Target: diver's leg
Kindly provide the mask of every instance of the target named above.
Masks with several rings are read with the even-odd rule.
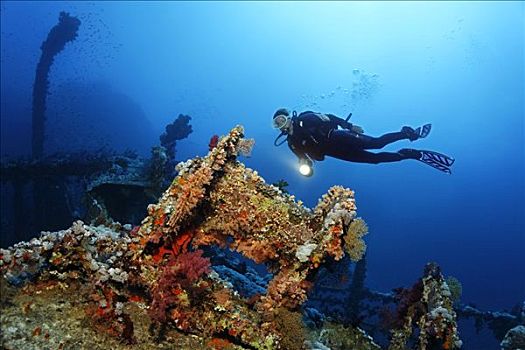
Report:
[[[408,126],[402,127],[401,131],[397,132],[389,133],[377,138],[372,138],[370,145],[373,147],[362,147],[365,149],[378,149],[396,141],[407,139],[411,141],[417,140],[421,138],[425,138],[430,132],[431,128],[431,124],[426,124],[416,129]]]
[[[339,159],[353,162],[374,164],[400,161],[405,159],[409,159],[408,157],[402,154],[395,152],[383,152],[375,153],[360,149],[332,149],[334,150],[324,152],[327,156],[331,156]]]
[[[367,135],[361,134],[356,135],[363,141],[361,147],[364,149],[380,149],[391,143],[404,139],[408,139],[407,134],[403,132],[394,132],[388,133],[383,135],[379,137],[372,137]]]
[[[350,161],[364,163],[377,164],[382,163],[395,162],[403,160],[407,158],[401,154],[396,152],[382,152],[376,153],[370,152],[363,150],[359,151],[353,152],[352,153],[349,158]]]
[[[367,135],[354,133],[347,130],[335,130],[330,134],[329,141],[330,144],[345,148],[354,147],[362,149],[379,149],[391,143],[408,138],[407,132],[398,132],[388,133],[378,137],[374,137]]]

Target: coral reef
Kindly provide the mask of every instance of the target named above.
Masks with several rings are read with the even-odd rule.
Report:
[[[443,349],[461,349],[462,342],[459,337],[456,320],[456,314],[454,310],[449,288],[437,264],[430,263],[425,267],[424,276],[409,290],[403,290],[398,293],[401,302],[398,309],[398,316],[401,322],[401,326],[393,330],[389,350],[403,350],[407,348],[407,344],[413,334],[413,326],[417,327],[419,331],[417,342],[418,350],[432,349],[437,346]]]
[[[351,327],[345,327],[339,324],[327,323],[320,332],[319,341],[330,349],[349,349],[372,350],[381,350],[380,346],[373,342],[373,339],[362,330],[358,328]]]
[[[152,303],[149,310],[151,318],[155,321],[163,323],[169,318],[168,312],[173,306],[177,305],[179,310],[183,307],[187,307],[190,309],[185,311],[186,315],[190,313],[192,308],[191,301],[196,299],[196,294],[203,292],[202,287],[207,288],[208,284],[204,283],[200,284],[195,283],[205,274],[209,272],[210,263],[208,258],[202,258],[202,250],[198,250],[193,252],[188,252],[182,253],[170,258],[166,265],[162,268],[162,272],[156,284],[152,289]],[[180,318],[175,322],[183,322]],[[189,293],[193,296],[190,300]]]
[[[514,350],[525,349],[525,326],[519,325],[509,330],[506,334],[504,340],[500,344],[503,350]]]
[[[112,227],[92,227],[77,221],[69,230],[43,234],[40,238],[0,251],[0,269],[5,279],[14,285],[22,285],[29,280],[36,289],[46,284],[61,283],[66,287],[79,284],[87,315],[93,327],[132,345],[143,337],[135,331],[135,316],[127,312],[135,304],[146,306],[151,324],[150,329],[157,339],[165,339],[172,328],[187,335],[195,334],[205,339],[210,346],[239,346],[252,349],[284,349],[304,336],[301,322],[297,322],[292,335],[289,326],[277,321],[283,318],[298,320],[297,311],[304,302],[318,268],[328,259],[341,260],[346,253],[356,259],[362,255],[364,243],[345,248],[345,235],[357,215],[352,191],[339,186],[333,186],[312,211],[290,196],[268,184],[255,172],[236,160],[238,154],[248,154],[254,141],[243,139],[243,129],[239,126],[220,139],[206,157],[193,159],[178,165],[179,174],[157,203],[148,206],[148,214],[140,227],[122,226],[114,222]],[[217,246],[236,251],[257,263],[265,263],[274,274],[266,289],[248,299],[241,296],[230,283],[210,268],[210,259],[202,254],[206,246]],[[351,242],[359,241],[362,235],[354,233]]]
[[[137,251],[143,278],[153,284],[157,278],[159,260],[154,258],[164,254],[181,241],[190,241],[193,248],[210,245],[225,246],[240,253],[258,263],[267,263],[276,274],[269,283],[266,293],[259,298],[254,307],[266,320],[273,321],[275,310],[282,308],[295,309],[307,299],[307,292],[311,284],[308,278],[329,255],[338,260],[344,255],[342,236],[355,216],[355,207],[352,191],[339,187],[333,187],[321,200],[313,212],[293,200],[292,196],[283,195],[277,188],[267,185],[256,172],[246,168],[234,159],[240,151],[244,153],[252,143],[243,141],[242,128],[236,127],[213,148],[207,157],[194,159],[179,166],[179,174],[157,204],[148,208],[149,214],[138,232],[142,244]],[[274,342],[280,336],[253,323],[250,328],[264,331],[266,342]]]
[[[215,134],[210,138],[210,140],[208,146],[209,151],[213,150],[217,145],[219,140],[219,136]]]
[[[451,293],[450,297],[453,303],[459,302],[460,299],[462,294],[462,285],[458,279],[452,276],[448,276],[446,279],[446,282],[448,286]]]
[[[523,314],[484,313],[472,307],[459,305],[460,285],[456,279],[445,280],[436,264],[428,264],[422,277],[411,289],[397,289],[395,294],[374,292],[365,288],[364,235],[369,231],[363,220],[357,217],[353,191],[339,186],[331,187],[312,210],[307,208],[293,196],[266,182],[253,170],[247,168],[236,159],[239,154],[249,154],[254,141],[243,139],[243,127],[237,126],[225,136],[217,139],[207,156],[194,158],[177,166],[179,174],[155,204],[150,204],[140,226],[122,225],[99,214],[98,223],[105,226],[92,226],[76,220],[70,229],[54,232],[43,232],[40,237],[0,250],[2,325],[2,346],[7,348],[78,347],[93,347],[94,339],[116,349],[132,346],[139,349],[165,344],[175,348],[230,349],[379,349],[360,327],[373,332],[362,320],[377,318],[381,305],[396,303],[398,308],[390,317],[391,340],[389,350],[405,349],[413,343],[420,349],[456,349],[462,347],[457,329],[455,305],[460,316],[484,320],[503,334],[523,321]],[[345,316],[331,322],[305,301],[310,297],[339,306],[334,312]],[[513,344],[520,334],[520,327],[510,331],[501,345]],[[120,171],[113,171],[108,178],[126,181]],[[255,264],[265,264],[267,271],[254,271]],[[336,272],[329,278],[318,278],[327,271]],[[157,152],[158,164],[164,164],[162,152]],[[322,293],[310,293],[316,283]]]
[[[352,221],[349,226],[348,230],[344,237],[346,250],[350,257],[354,261],[359,261],[363,257],[366,247],[362,238],[362,237],[368,233],[368,228],[366,224],[362,219],[359,218]]]
[[[275,326],[277,331],[282,335],[280,341],[281,348],[289,350],[300,350],[304,348],[304,344],[307,340],[308,334],[302,319],[301,312],[293,311],[282,307],[275,310]]]

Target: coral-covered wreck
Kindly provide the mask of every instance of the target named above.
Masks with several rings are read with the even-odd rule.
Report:
[[[357,328],[324,325],[318,329],[308,329],[302,322],[301,305],[306,301],[316,273],[327,260],[337,261],[347,255],[354,261],[361,260],[365,250],[363,236],[368,232],[365,222],[357,217],[353,191],[339,186],[332,187],[312,210],[274,186],[267,184],[258,174],[237,160],[237,154],[249,152],[254,142],[243,138],[243,128],[238,126],[215,143],[206,157],[193,159],[178,165],[178,175],[157,203],[148,207],[148,215],[138,227],[117,224],[94,227],[77,220],[69,229],[57,232],[44,232],[41,237],[0,250],[0,270],[2,274],[2,344],[6,349],[41,348],[127,348],[146,349],[155,347],[185,349],[381,349],[365,332]],[[418,327],[418,349],[455,349],[461,346],[457,331],[455,314],[447,285],[437,268],[428,267],[418,287],[418,298],[399,310],[402,321],[392,332],[391,349],[405,349],[413,331]],[[238,292],[234,286],[211,266],[211,247],[233,250],[258,264],[264,263],[272,274],[265,289],[248,297]]]

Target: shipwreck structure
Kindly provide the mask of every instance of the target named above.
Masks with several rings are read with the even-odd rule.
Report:
[[[46,39],[41,46],[41,55],[36,69],[35,80],[33,88],[32,133],[32,154],[33,158],[37,159],[42,157],[44,153],[45,127],[45,123],[46,101],[48,93],[49,83],[49,72],[54,61],[55,56],[62,51],[67,43],[76,39],[81,22],[77,17],[71,16],[66,12],[60,12],[58,24],[51,29]]]
[[[0,250],[0,269],[2,273],[3,305],[25,305],[25,296],[32,294],[41,298],[21,308],[6,308],[1,320],[3,329],[9,329],[1,341],[8,346],[19,347],[46,341],[61,347],[81,341],[84,346],[104,342],[114,348],[133,344],[139,348],[167,340],[178,348],[241,349],[343,349],[352,346],[362,349],[381,349],[365,332],[356,327],[323,324],[320,329],[307,329],[301,311],[320,267],[328,261],[336,262],[346,256],[355,261],[362,260],[366,247],[362,237],[367,233],[366,224],[357,215],[353,191],[339,186],[332,187],[312,210],[290,195],[267,183],[253,170],[247,168],[237,160],[237,155],[249,153],[254,140],[244,139],[242,127],[237,126],[215,143],[206,157],[198,157],[178,165],[178,175],[156,203],[148,206],[148,216],[136,227],[114,223],[109,226],[90,226],[78,221],[65,231],[43,233],[41,237]],[[448,286],[437,267],[430,264],[417,288],[419,298],[399,310],[403,320],[393,332],[390,350],[403,349],[413,336],[413,321],[418,328],[419,349],[453,349],[461,347]],[[266,265],[271,274],[266,283],[260,283],[251,296],[244,296],[223,270],[211,265],[216,248],[228,248],[257,263]],[[73,321],[65,327],[70,338],[59,333],[60,326],[30,325],[28,330],[16,325],[17,320],[39,310],[41,304],[47,304],[47,318],[52,317],[53,307],[57,302],[61,313],[82,318],[88,332],[75,330]],[[248,284],[251,274],[244,266],[243,283]],[[55,323],[66,322],[63,315]],[[39,337],[45,331],[48,337]]]

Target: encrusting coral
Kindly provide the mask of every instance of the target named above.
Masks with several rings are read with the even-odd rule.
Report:
[[[339,324],[327,323],[320,332],[318,340],[327,346],[331,349],[348,349],[371,350],[381,350],[380,346],[375,343],[365,332],[358,328],[346,327]]]
[[[362,239],[362,237],[368,233],[368,228],[363,219],[357,218],[351,222],[344,238],[345,244],[345,249],[348,254],[352,260],[356,262],[362,259],[366,249],[366,245]]]
[[[413,328],[417,327],[419,331],[417,342],[419,350],[439,348],[444,349],[459,349],[462,345],[457,329],[456,314],[453,308],[453,302],[451,298],[451,293],[438,265],[430,262],[425,268],[424,275],[410,290],[405,290],[401,294],[407,302],[401,302],[398,311],[402,323],[401,327],[393,330],[389,350],[403,350],[407,348],[407,344],[413,333]]]
[[[0,252],[0,268],[4,276],[13,281],[26,277],[40,276],[39,281],[56,278],[65,281],[75,279],[90,284],[93,321],[110,329],[110,333],[130,343],[135,342],[132,323],[124,311],[126,304],[138,302],[147,306],[153,328],[162,336],[162,330],[171,327],[188,334],[198,334],[211,340],[212,344],[230,344],[257,349],[283,349],[288,338],[276,321],[276,316],[296,311],[306,299],[313,275],[328,257],[339,261],[347,252],[354,261],[362,257],[365,247],[362,237],[366,232],[364,222],[355,219],[356,209],[353,191],[339,186],[333,186],[312,211],[293,197],[266,183],[257,173],[236,160],[238,154],[249,154],[254,141],[243,139],[243,127],[237,126],[219,140],[205,157],[198,157],[176,166],[179,173],[157,203],[148,206],[148,215],[136,229],[118,227],[105,235],[79,221],[70,229],[55,235],[44,235],[41,239]],[[202,255],[201,248],[215,244],[236,251],[258,263],[265,263],[275,275],[264,294],[245,300],[211,268],[209,258]]]
[[[293,310],[307,299],[307,292],[312,283],[307,279],[329,255],[338,261],[344,254],[342,238],[356,214],[353,192],[338,186],[331,188],[312,212],[300,203],[295,202],[293,196],[286,195],[273,186],[267,185],[257,173],[235,160],[238,152],[247,153],[252,143],[242,139],[242,127],[236,127],[213,148],[206,158],[197,158],[179,165],[179,174],[157,204],[149,207],[149,215],[144,221],[138,233],[141,244],[136,251],[144,279],[154,286],[158,277],[159,255],[163,255],[175,244],[181,240],[188,241],[193,248],[216,244],[237,251],[258,263],[267,263],[275,274],[268,287],[266,294],[261,295],[254,308],[261,315],[267,326],[254,323],[248,327],[261,333],[265,340],[274,339],[277,345],[279,334],[273,334],[270,326],[274,310],[283,307]],[[357,259],[362,255],[363,245],[356,244],[357,250],[352,256]],[[173,310],[179,309],[174,302]]]
[[[521,325],[518,325],[507,332],[504,339],[500,343],[502,350],[517,350],[525,348],[525,326]]]

